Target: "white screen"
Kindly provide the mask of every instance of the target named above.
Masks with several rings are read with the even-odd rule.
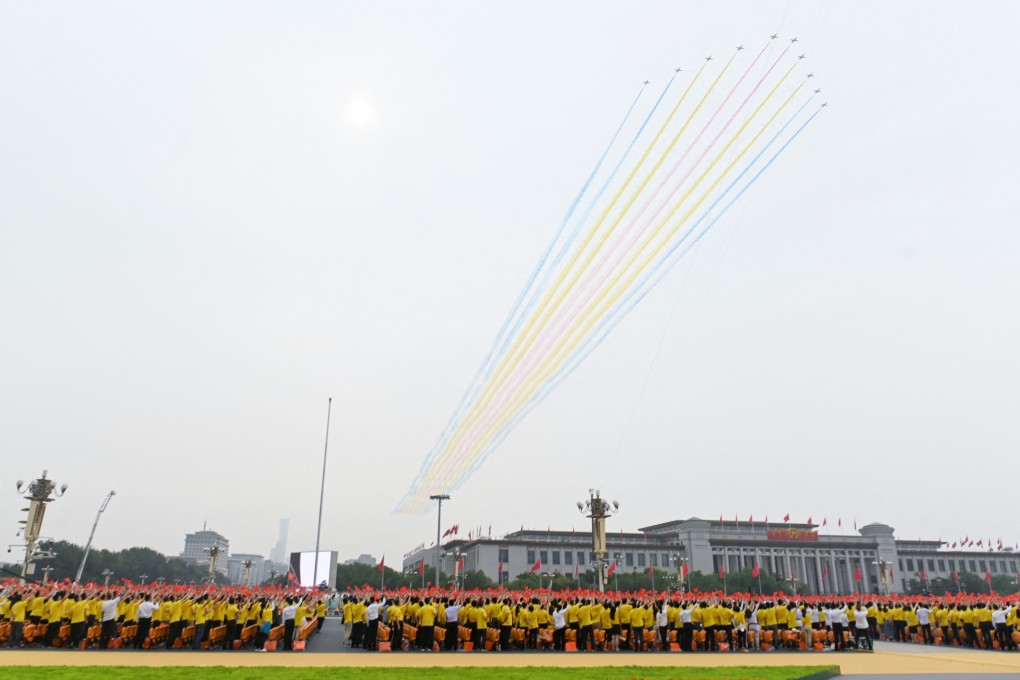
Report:
[[[300,557],[299,579],[301,587],[314,587],[316,579],[319,583],[326,581],[327,583],[332,581],[329,574],[331,562],[331,552],[319,552],[317,561],[318,563],[317,576],[315,571],[316,553],[312,552],[301,552]]]

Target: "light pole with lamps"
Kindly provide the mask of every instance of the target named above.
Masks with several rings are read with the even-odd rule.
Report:
[[[107,567],[100,573],[104,578],[104,587],[108,587],[110,578],[115,573]]]
[[[596,567],[597,585],[600,592],[605,592],[607,547],[606,543],[606,519],[619,511],[619,503],[614,500],[611,504],[600,497],[600,492],[596,489],[589,489],[589,499],[585,501],[578,501],[576,505],[580,513],[590,518],[592,522],[592,529],[593,551],[596,561]]]
[[[210,557],[209,568],[209,583],[215,583],[215,568],[217,557],[220,551],[219,546],[212,546],[204,548],[204,551],[208,553]]]
[[[18,494],[27,494],[23,497],[30,502],[28,508],[22,509],[28,513],[26,519],[19,522],[26,524],[23,530],[26,547],[25,557],[22,568],[21,579],[23,583],[26,577],[34,572],[35,547],[41,532],[41,528],[47,504],[60,497],[66,492],[68,485],[64,484],[57,490],[55,483],[46,477],[48,471],[44,470],[41,477],[28,483],[18,479],[16,486]]]
[[[441,581],[441,565],[440,561],[441,541],[441,514],[442,504],[444,500],[450,500],[450,496],[446,494],[429,495],[430,500],[434,500],[438,502],[437,522],[436,555],[436,563],[435,567],[436,571],[435,577],[437,586],[439,586]]]
[[[879,595],[887,595],[889,592],[889,581],[888,577],[890,564],[887,560],[878,559],[871,563],[878,568],[879,578]]]

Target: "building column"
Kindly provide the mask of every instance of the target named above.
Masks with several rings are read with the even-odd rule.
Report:
[[[836,568],[835,556],[830,550],[829,561],[830,594],[840,594],[838,575]]]
[[[818,595],[827,595],[827,590],[822,577],[822,573],[821,562],[822,558],[819,551],[816,551],[815,568],[818,586]]]

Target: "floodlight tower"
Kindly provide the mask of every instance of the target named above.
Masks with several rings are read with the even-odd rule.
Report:
[[[22,509],[27,512],[27,520],[22,520],[26,550],[21,575],[22,581],[35,570],[33,563],[36,544],[39,538],[44,515],[47,504],[60,497],[66,492],[68,485],[63,483],[57,491],[55,482],[46,477],[48,471],[44,470],[41,477],[28,483],[21,480],[17,481],[16,487],[19,494],[27,494],[23,497],[30,502],[28,508]]]
[[[577,501],[578,511],[592,520],[592,529],[593,551],[596,561],[596,575],[599,592],[604,592],[607,578],[606,568],[606,556],[607,556],[605,523],[607,518],[619,511],[619,503],[614,500],[611,504],[601,498],[599,490],[595,489],[589,489],[589,499],[585,501]]]

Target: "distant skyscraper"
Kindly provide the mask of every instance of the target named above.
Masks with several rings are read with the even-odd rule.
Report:
[[[270,552],[270,561],[275,563],[282,564],[289,563],[289,556],[287,552],[287,538],[289,527],[289,518],[282,518],[280,521],[279,536],[275,547]]]

